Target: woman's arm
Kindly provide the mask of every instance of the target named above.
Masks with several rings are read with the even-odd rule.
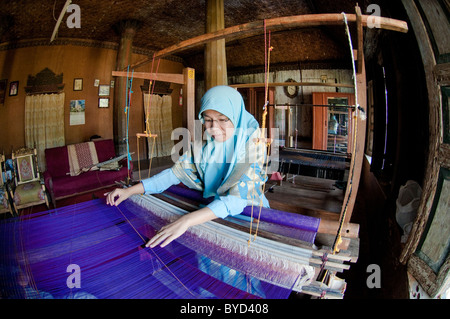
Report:
[[[217,217],[210,208],[205,207],[198,210],[182,216],[176,221],[161,228],[158,232],[146,245],[146,247],[150,247],[152,248],[160,244],[164,247],[174,240],[176,239],[186,232],[188,228],[193,226],[207,222],[217,218]]]
[[[105,193],[104,195],[107,196],[106,201],[108,205],[114,205],[116,206],[129,197],[136,194],[153,194],[162,192],[171,186],[180,183],[179,179],[173,174],[172,169],[169,168],[157,174],[150,178],[142,180],[141,182],[129,188],[123,189],[119,188],[109,193]]]

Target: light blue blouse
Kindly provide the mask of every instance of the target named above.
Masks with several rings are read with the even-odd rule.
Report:
[[[213,212],[218,218],[225,218],[231,215],[231,216],[240,214],[247,205],[247,200],[231,195],[226,196],[216,196],[214,201],[207,205]],[[142,180],[141,182],[144,188],[145,194],[154,194],[161,193],[170,187],[170,186],[179,184],[180,180],[176,177],[171,168],[169,168],[147,179]]]

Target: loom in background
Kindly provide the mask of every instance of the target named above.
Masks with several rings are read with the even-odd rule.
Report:
[[[302,149],[284,148],[279,152],[280,159],[279,170],[281,173],[288,174],[303,175],[342,181],[347,179],[346,173],[350,167],[350,159],[347,155],[336,154],[324,151]]]
[[[310,264],[311,250],[305,248],[313,246],[315,221],[309,218],[306,229],[297,229],[302,247],[289,246],[260,236],[248,245],[248,232],[237,230],[215,222],[211,222],[191,228],[185,235],[165,248],[143,248],[143,244],[163,225],[186,212],[152,196],[134,196],[117,207],[107,206],[103,200],[96,200],[5,221],[1,224],[1,243],[0,278],[2,298],[201,298],[287,298],[292,290],[301,290],[302,286],[310,282],[314,274],[313,268]],[[218,273],[230,267],[230,280],[243,282],[232,284],[243,287],[257,280],[259,288],[250,292],[231,287],[226,278],[217,279],[201,271],[198,265],[201,254],[213,259],[212,267],[218,268],[211,273]],[[291,219],[290,226],[276,225],[272,219],[270,223],[277,231],[289,230],[293,232],[298,223],[279,212],[283,220]],[[74,274],[70,270],[70,265],[79,266],[79,287],[69,287]],[[233,276],[237,269],[243,276]]]

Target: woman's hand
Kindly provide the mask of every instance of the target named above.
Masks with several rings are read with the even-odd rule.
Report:
[[[147,247],[153,248],[161,243],[161,247],[164,247],[174,240],[183,235],[190,226],[189,221],[189,215],[185,215],[174,222],[163,227],[157,232],[155,236],[150,239],[146,246]]]
[[[103,194],[106,196],[106,201],[107,205],[116,206],[117,206],[123,201],[129,197],[129,196],[127,193],[126,189],[117,188],[111,192]]]
[[[103,194],[106,196],[106,201],[107,205],[116,206],[117,206],[123,201],[135,194],[140,194],[144,193],[144,188],[142,184],[143,183],[139,183],[129,188],[117,188],[111,192]]]
[[[146,247],[153,248],[161,243],[161,247],[164,247],[174,240],[181,236],[187,231],[189,227],[203,223],[217,218],[211,209],[207,207],[205,207],[198,210],[188,214],[184,215],[174,222],[163,227],[158,232],[158,233],[147,242]]]

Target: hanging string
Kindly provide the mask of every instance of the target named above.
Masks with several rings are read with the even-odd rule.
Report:
[[[145,138],[153,137],[151,152],[149,160],[148,177],[150,177],[152,164],[152,160],[154,151],[154,147],[156,142],[156,135],[152,136],[151,132],[149,119],[150,115],[151,104],[152,96],[153,95],[156,82],[156,80],[150,80],[148,92],[148,97],[146,105],[144,106],[146,114],[145,127]],[[139,180],[141,180],[140,160],[139,149],[139,140],[140,136],[138,134],[137,139],[138,161],[138,168]],[[154,68],[155,58],[156,52],[153,56],[150,73],[152,74]],[[160,58],[158,58],[155,75],[158,73],[160,61]]]
[[[125,110],[124,110],[127,117],[126,124],[126,136],[127,156],[127,160],[128,182],[130,179],[130,161],[132,160],[129,148],[129,117],[131,102],[131,96],[133,92],[132,89],[132,84],[134,72],[134,70],[132,70],[131,79],[129,79],[129,66],[128,64],[127,71],[127,75],[126,96],[126,103]]]
[[[268,163],[270,153],[271,143],[267,141],[266,136],[266,123],[267,111],[269,103],[268,96],[269,73],[270,67],[270,55],[273,48],[271,45],[271,32],[269,31],[267,36],[266,24],[266,20],[264,20],[264,41],[265,49],[264,47],[265,57],[265,98],[264,102],[262,120],[261,131],[261,135],[258,143],[266,141],[267,149],[266,156],[264,165],[265,165],[264,177],[263,178],[267,177]],[[253,235],[253,241],[256,240],[260,223],[261,211],[262,213],[263,198],[265,190],[265,183],[263,183],[262,189],[262,193],[260,197],[258,218],[256,220],[256,226],[255,231]],[[249,232],[250,237],[248,241],[249,246],[252,240],[253,222],[253,217],[254,205],[252,200],[250,221]],[[256,180],[256,161],[255,162],[253,171]],[[255,186],[253,189],[252,197],[255,198]]]
[[[151,132],[149,124],[150,109],[151,103],[151,96],[154,92],[155,84],[156,84],[156,80],[150,80],[149,88],[148,93],[149,94],[149,98],[147,102],[147,107],[146,126],[146,133],[151,136]],[[150,73],[152,74],[153,72],[155,60],[156,52],[153,56],[152,61]],[[159,57],[158,59],[156,69],[154,73],[156,76],[157,74],[159,69],[160,59]]]

